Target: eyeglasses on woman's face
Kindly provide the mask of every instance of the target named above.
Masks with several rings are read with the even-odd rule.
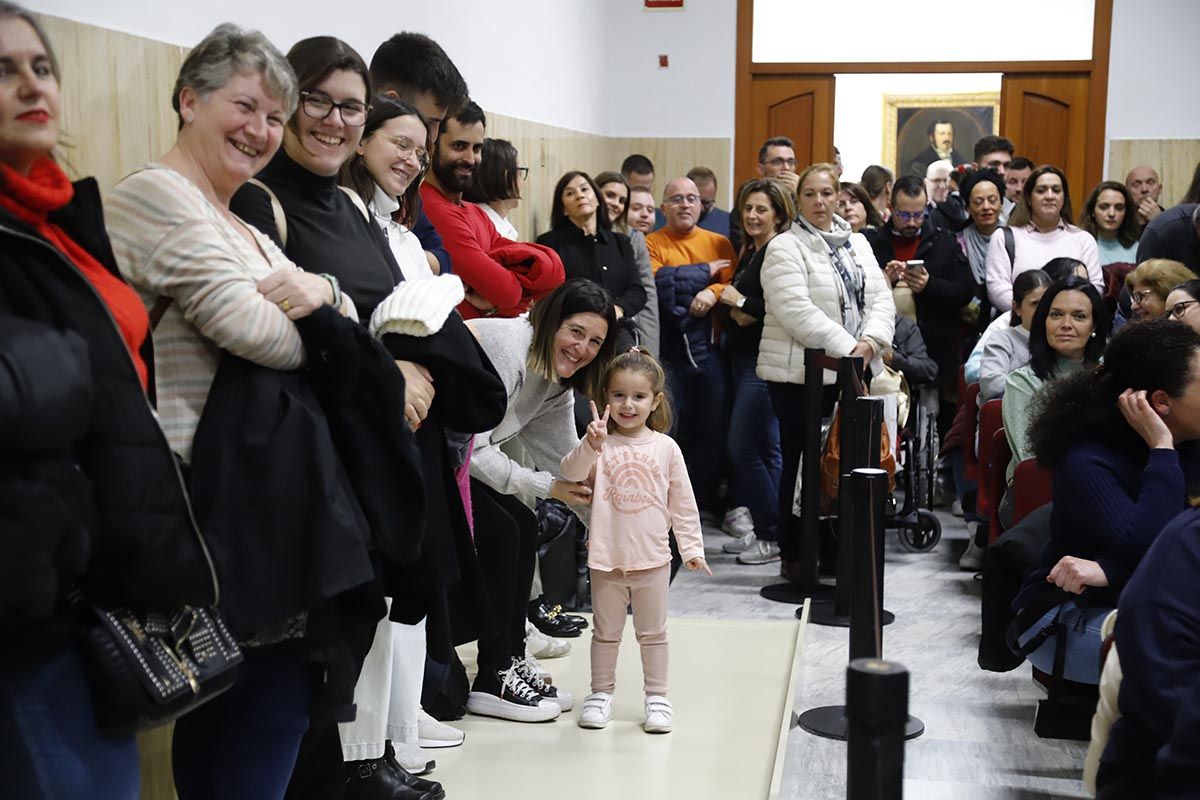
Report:
[[[344,125],[352,127],[359,127],[364,124],[371,107],[363,102],[355,100],[336,102],[326,93],[316,90],[307,90],[300,93],[301,99],[301,106],[307,116],[317,120],[326,120],[336,108],[339,112],[340,117]]]
[[[418,145],[406,136],[380,136],[383,140],[389,142],[395,149],[399,158],[405,159],[415,155],[423,170],[428,166],[428,153],[425,147]]]
[[[1172,305],[1168,312],[1168,317],[1174,320],[1181,320],[1187,313],[1189,308],[1200,302],[1197,300],[1188,300],[1178,302]]]

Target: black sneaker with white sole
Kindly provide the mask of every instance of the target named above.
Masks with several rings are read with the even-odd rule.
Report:
[[[544,698],[558,705],[563,712],[572,710],[575,699],[573,694],[546,681],[539,675],[536,662],[529,656],[523,659],[513,658],[513,666],[519,676],[536,692]]]
[[[513,665],[506,670],[480,672],[477,676],[467,699],[467,711],[476,714],[520,722],[542,722],[554,720],[561,714],[561,707],[535,690],[517,673],[515,659]]]

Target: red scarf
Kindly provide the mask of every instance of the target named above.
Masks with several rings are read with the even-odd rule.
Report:
[[[73,187],[66,175],[51,158],[43,157],[34,163],[26,177],[4,164],[0,164],[0,206],[30,226],[71,261],[95,289],[113,317],[132,359],[143,389],[147,387],[148,373],[139,351],[149,332],[148,313],[137,293],[70,238],[60,227],[48,221],[48,214],[67,205],[73,197]]]

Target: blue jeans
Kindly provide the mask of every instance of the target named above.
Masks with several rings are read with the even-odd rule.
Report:
[[[0,670],[0,793],[5,797],[47,800],[102,797],[106,800],[136,800],[139,794],[139,767],[134,736],[110,737],[98,731],[92,707],[92,695],[79,651],[73,647],[33,667]]]
[[[664,363],[674,420],[671,434],[682,450],[698,506],[702,510],[715,512],[719,510],[719,485],[722,471],[723,439],[722,435],[725,389],[725,379],[717,352],[711,350],[698,369],[689,363]]]
[[[174,777],[179,800],[277,800],[284,797],[303,736],[309,725],[311,702],[315,683],[312,666],[299,657],[260,656],[249,650],[233,688],[179,720],[175,727],[172,751]]]
[[[1100,679],[1100,653],[1102,642],[1100,630],[1104,620],[1113,608],[1078,607],[1073,601],[1068,601],[1063,607],[1060,623],[1066,627],[1067,637],[1063,677],[1069,681],[1097,685]],[[1052,635],[1026,658],[1032,665],[1046,673],[1052,673],[1058,637]],[[1060,608],[1056,607],[1049,611],[1025,632],[1017,638],[1021,644],[1026,643],[1053,620]]]
[[[732,506],[744,505],[749,508],[754,524],[756,538],[765,541],[776,541],[777,533],[779,487],[782,463],[779,429],[766,383],[756,375],[756,355],[733,353],[731,359],[733,401],[727,443],[730,465]]]

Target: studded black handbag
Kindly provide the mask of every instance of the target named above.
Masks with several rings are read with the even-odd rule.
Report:
[[[243,655],[232,634],[214,609],[186,606],[173,614],[157,613],[136,614],[127,609],[106,610],[93,608],[95,623],[86,628],[84,648],[93,686],[95,712],[100,729],[113,734],[128,734],[158,726],[182,716],[227,690],[234,683]]]

